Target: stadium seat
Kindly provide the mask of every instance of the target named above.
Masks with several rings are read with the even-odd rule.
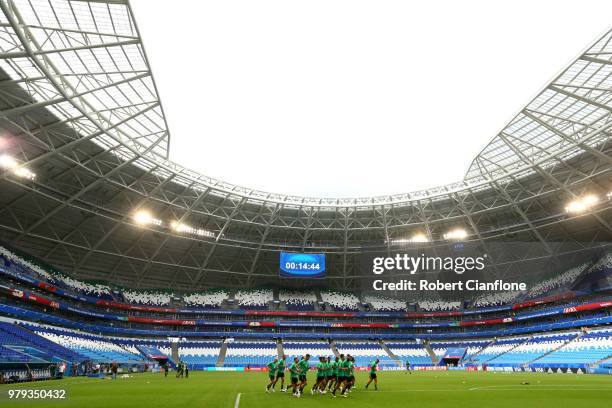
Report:
[[[433,365],[433,360],[423,345],[415,342],[387,342],[386,344],[392,353],[400,359],[402,363],[409,362],[411,366],[429,366]]]
[[[267,309],[269,303],[273,301],[273,291],[268,289],[255,289],[251,290],[241,290],[236,293],[234,297],[238,304],[240,308],[257,309]]]
[[[310,310],[314,310],[315,306],[314,306],[317,301],[316,293],[310,291],[306,291],[302,292],[298,291],[281,290],[279,293],[279,300],[286,305],[287,310],[306,311]]]
[[[359,309],[359,301],[358,297],[353,294],[349,293],[344,293],[332,291],[325,291],[321,293],[322,300],[327,303],[334,309],[340,311],[355,311]]]
[[[379,296],[375,296],[369,295],[364,298],[364,301],[369,304],[370,304],[373,310],[382,311],[406,311],[406,302],[398,299],[391,298]]]
[[[276,357],[278,356],[278,353],[276,343],[272,341],[254,341],[250,342],[244,341],[236,341],[227,343],[228,346],[224,361],[224,366],[259,366],[263,367]]]

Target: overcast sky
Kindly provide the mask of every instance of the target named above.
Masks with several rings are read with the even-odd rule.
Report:
[[[611,27],[612,1],[565,1],[559,0],[463,1],[257,0],[152,2],[148,0],[131,0],[171,132],[171,159],[194,170],[237,184],[278,193],[332,197],[366,196],[405,192],[441,185],[462,179],[472,159],[503,126],[591,42]]]

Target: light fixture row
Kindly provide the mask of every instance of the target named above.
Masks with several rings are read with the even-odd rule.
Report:
[[[199,228],[195,228],[187,224],[176,221],[171,221],[168,225],[175,232],[213,238],[216,236],[214,232]],[[139,210],[133,213],[132,218],[135,223],[141,225],[153,225],[163,227],[165,223],[160,219],[156,218],[149,210]]]
[[[408,238],[402,238],[389,240],[391,244],[412,243],[427,243],[431,241],[427,235],[423,233],[419,232]],[[449,241],[460,241],[466,239],[469,235],[465,229],[461,228],[455,228],[443,234],[443,239]]]
[[[602,200],[596,195],[592,194],[588,194],[571,201],[566,205],[565,210],[568,213],[575,214],[584,213],[600,202]],[[213,238],[216,236],[214,232],[199,228],[196,228],[184,223],[177,221],[173,221],[168,224],[171,229],[179,233],[184,233],[193,235]],[[14,173],[19,176],[33,179],[35,174],[24,168],[18,166],[15,160],[5,155],[0,157],[0,167],[10,169],[15,169]],[[133,214],[133,219],[137,224],[163,226],[163,221],[154,217],[148,210],[139,210]],[[466,229],[458,227],[450,230],[442,235],[443,239],[447,241],[461,241],[468,238],[469,234]],[[431,241],[427,235],[421,232],[418,232],[408,238],[391,239],[390,244],[413,243],[426,243]],[[607,200],[612,200],[612,191],[606,194]]]

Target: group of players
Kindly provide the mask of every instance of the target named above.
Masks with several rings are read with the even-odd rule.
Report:
[[[180,360],[177,364],[176,374],[176,378],[184,378],[182,377],[188,378],[189,376],[189,369],[188,365],[184,362]]]
[[[317,377],[310,391],[313,396],[315,393],[324,394],[329,391],[334,399],[338,390],[341,396],[346,398],[355,384],[354,366],[355,360],[351,355],[340,354],[340,356],[335,358],[320,356],[316,365]],[[286,356],[276,358],[268,364],[269,382],[266,386],[266,393],[274,392],[276,383],[281,380],[280,388],[281,392],[286,392],[288,388],[285,384],[285,370],[289,369],[290,383],[295,397],[300,397],[308,383],[307,374],[310,367],[310,353],[299,358],[295,357],[292,362],[287,368]],[[369,380],[365,387],[367,389],[370,383],[374,382],[375,389],[378,390],[378,384],[377,373],[379,360],[377,359],[369,364],[370,371]]]

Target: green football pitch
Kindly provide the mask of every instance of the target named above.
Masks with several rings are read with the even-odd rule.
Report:
[[[338,406],[387,408],[394,407],[510,407],[514,408],[569,407],[612,407],[612,376],[564,374],[471,372],[456,371],[442,372],[414,372],[410,375],[403,372],[385,371],[379,373],[379,391],[364,389],[368,373],[358,372],[356,388],[347,398],[333,398],[329,395],[310,395],[310,384],[300,400],[287,393],[282,393],[277,389],[275,393],[265,394],[266,372],[191,372],[189,379],[177,379],[171,372],[166,379],[160,374],[136,374],[128,378],[109,379],[69,378],[62,380],[6,385],[1,385],[0,405],[7,408],[15,406],[83,408],[119,408],[123,407],[172,408],[221,407],[225,408],[276,407],[286,405],[312,407],[334,407]],[[66,389],[66,398],[62,400],[12,400],[8,398],[9,391],[18,389]]]

